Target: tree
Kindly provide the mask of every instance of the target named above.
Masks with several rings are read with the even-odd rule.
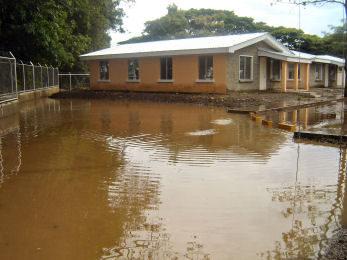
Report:
[[[150,40],[160,40],[164,39],[183,38],[187,37],[189,35],[186,31],[187,26],[188,28],[188,23],[182,12],[178,10],[177,6],[173,4],[167,7],[168,13],[167,15],[155,20],[146,22],[144,32],[145,32],[145,36],[148,35]]]
[[[305,34],[301,29],[292,28],[288,28],[281,26],[279,27],[275,27],[269,30],[272,35],[284,45],[290,49],[299,51],[306,52],[313,54],[327,54],[326,50],[328,49],[325,46],[328,41],[316,35]],[[328,54],[333,54],[332,52]]]
[[[309,52],[315,54],[321,54],[326,53],[325,42],[322,38],[315,35],[306,34],[301,30],[295,28],[277,27],[270,26],[263,22],[254,22],[253,18],[236,16],[233,11],[224,10],[202,9],[196,9],[182,10],[178,9],[176,5],[169,5],[167,15],[145,23],[145,27],[142,36],[132,38],[121,43],[131,43],[171,39],[217,35],[224,35],[240,33],[263,32],[269,32],[279,41],[292,50],[299,50]]]
[[[326,31],[324,34],[324,39],[326,43],[326,47],[328,52],[333,55],[339,57],[343,57],[344,51],[345,32],[346,24],[342,25],[344,26],[330,26],[331,32],[327,33]]]
[[[217,35],[224,35],[234,33],[242,33],[259,31],[259,28],[263,26],[263,23],[254,23],[253,18],[245,17],[240,17],[234,14],[234,12],[225,10],[201,9],[180,10],[176,5],[171,5],[167,7],[168,11],[167,15],[145,23],[145,27],[142,36],[136,37],[123,42],[121,43],[129,43],[159,40],[173,39]]]
[[[14,1],[0,0],[0,49],[13,52],[15,56],[21,59],[29,61],[30,60],[59,67],[63,71],[78,71],[87,69],[85,64],[79,61],[79,55],[91,51],[109,46],[110,38],[106,32],[111,29],[122,31],[122,18],[124,14],[123,10],[119,7],[121,1],[129,1],[127,0],[43,0],[34,0]]]

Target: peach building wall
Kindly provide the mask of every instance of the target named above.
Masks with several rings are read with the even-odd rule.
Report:
[[[127,82],[128,78],[128,59],[112,59],[108,60],[109,64],[109,81],[99,81],[100,74],[99,69],[99,60],[94,60],[90,61],[90,83],[91,89],[98,90],[120,90],[158,92],[185,92],[190,93],[194,92],[199,93],[226,93],[226,54],[207,54],[205,55],[182,55],[172,56],[172,66],[173,82],[158,82],[160,79],[160,57],[144,57],[138,58],[139,66],[139,82]],[[196,82],[199,77],[199,56],[213,56],[213,78],[214,82]]]

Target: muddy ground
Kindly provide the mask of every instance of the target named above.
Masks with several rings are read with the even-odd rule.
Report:
[[[176,103],[199,104],[203,105],[233,108],[238,108],[256,106],[267,104],[276,103],[283,101],[292,101],[297,99],[310,97],[310,95],[306,93],[289,93],[267,92],[251,91],[253,92],[230,92],[226,94],[193,94],[171,93],[154,93],[132,92],[104,91],[82,90],[77,90],[70,92],[60,92],[52,96],[54,98],[76,98],[99,99],[105,99],[129,101],[148,101],[153,102]]]
[[[298,100],[302,100],[310,102],[325,100],[333,100],[342,97],[343,91],[342,89],[335,89],[318,88],[305,92],[296,93],[290,92],[285,93],[275,92],[263,92],[258,91],[244,92],[229,92],[226,94],[193,94],[171,93],[154,93],[132,92],[106,91],[80,90],[74,90],[71,92],[66,91],[57,93],[50,97],[55,98],[73,98],[96,99],[103,99],[129,101],[143,101],[154,102],[195,104],[221,107],[237,109],[237,108],[254,107],[264,105],[278,104],[284,101],[290,103]],[[347,259],[347,229],[341,229],[329,242],[329,247],[326,255],[322,258],[327,260],[338,259]]]

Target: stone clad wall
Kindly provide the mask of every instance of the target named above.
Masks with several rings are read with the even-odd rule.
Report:
[[[227,90],[240,91],[255,90],[259,90],[259,68],[260,60],[258,54],[258,49],[266,49],[271,51],[275,51],[269,46],[265,42],[261,42],[252,45],[237,51],[232,54],[228,54],[227,59]],[[239,55],[253,56],[253,80],[249,81],[239,81]]]

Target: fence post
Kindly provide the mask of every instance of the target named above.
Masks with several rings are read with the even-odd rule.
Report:
[[[60,89],[60,84],[59,86],[60,82],[59,77],[59,70],[60,69],[56,68],[57,69],[57,73],[58,77],[57,76],[58,82],[57,82],[59,87]]]
[[[54,69],[52,65],[50,67],[52,71],[52,86],[51,87],[55,86],[54,85],[55,78],[54,77]]]
[[[9,52],[12,57],[13,57],[14,61],[14,72],[15,76],[14,74],[15,80],[15,85],[16,97],[18,100],[18,93],[17,84],[17,80],[16,65],[16,59],[12,53],[10,52]],[[11,70],[11,75],[12,73],[12,68]],[[12,78],[12,75],[11,76]],[[13,92],[13,89],[12,90]]]
[[[30,60],[30,63],[32,67],[33,82],[33,89],[35,90],[36,89],[35,86],[35,70],[34,65]]]
[[[71,72],[69,72],[70,82],[70,86],[69,90],[71,93]]]
[[[11,87],[11,91],[13,95],[13,79],[12,64],[12,60],[9,61],[10,67],[10,75]]]
[[[23,66],[25,66],[23,62],[22,61],[21,59],[20,61],[22,65],[23,79],[23,92],[25,92],[25,67]]]
[[[46,85],[48,89],[49,85],[49,79],[48,66],[45,64],[47,75],[47,85]]]
[[[40,67],[40,70],[41,74],[40,72],[41,76],[41,88],[43,88],[43,84],[42,75],[42,67],[40,63],[38,63]]]

